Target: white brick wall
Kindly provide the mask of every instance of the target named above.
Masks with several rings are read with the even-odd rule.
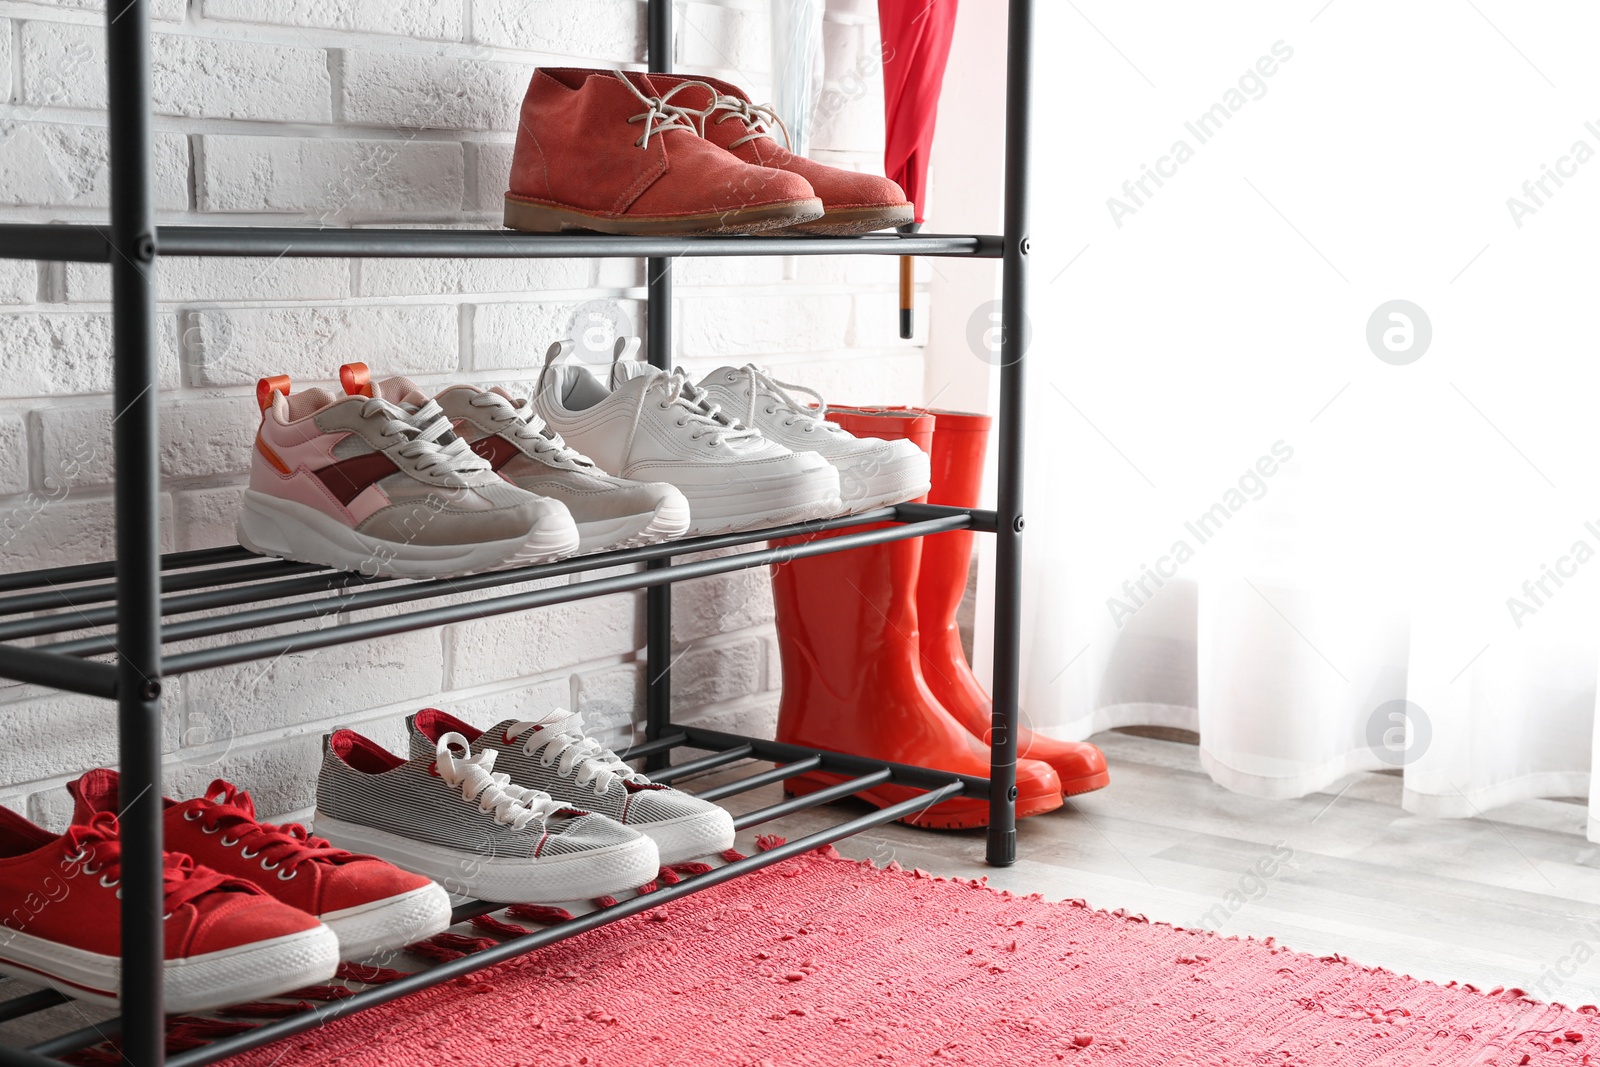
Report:
[[[538,64],[607,66],[644,59],[645,3],[631,0],[154,0],[155,196],[160,221],[313,225],[497,225],[521,93]],[[379,374],[407,373],[431,388],[456,380],[529,383],[548,343],[596,315],[644,325],[643,272],[640,262],[263,259],[163,259],[159,269],[164,548],[170,552],[228,544],[248,461],[256,377],[286,372],[302,384],[330,384],[339,363],[363,359]],[[432,702],[478,722],[575,706],[606,739],[621,744],[639,735],[645,680],[643,594],[623,594],[190,676],[169,686],[165,721],[171,790],[192,793],[218,774],[239,780],[269,813],[310,807],[322,733],[349,724],[398,749],[402,716]],[[112,553],[109,271],[104,265],[0,262],[0,455],[0,572],[104,559]],[[887,259],[682,260],[677,268],[675,339],[683,362],[696,371],[756,359],[841,401],[919,401],[923,347],[896,338],[895,263]],[[0,17],[0,100],[0,221],[103,221],[108,204],[102,0],[29,0]],[[674,590],[675,716],[728,729],[771,730],[780,678],[767,573],[758,569],[684,584]],[[58,825],[71,810],[61,783],[114,756],[111,705],[0,682],[14,737],[0,763],[0,801]],[[855,169],[880,167],[882,120],[870,3],[830,0],[818,158]],[[765,7],[742,0],[679,0],[678,66],[730,78],[765,99],[771,77]]]

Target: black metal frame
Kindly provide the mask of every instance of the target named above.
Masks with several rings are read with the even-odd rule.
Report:
[[[123,1017],[23,1049],[0,1046],[0,1063],[41,1064],[119,1034],[123,1058],[136,1067],[197,1067],[528,952],[957,796],[989,800],[988,863],[1002,867],[1015,861],[1015,776],[1018,679],[1026,273],[1032,0],[1009,0],[1004,235],[879,235],[849,238],[647,237],[525,234],[501,231],[155,226],[150,188],[149,0],[120,0],[107,27],[111,178],[111,225],[0,224],[0,258],[109,263],[113,274],[116,561],[0,576],[0,676],[117,700],[120,766],[127,794],[140,798],[122,815]],[[237,547],[160,556],[154,270],[159,255],[334,257],[647,257],[647,357],[653,366],[671,368],[671,261],[678,256],[872,254],[998,258],[1003,261],[997,507],[994,511],[909,504],[846,518],[640,548],[447,581],[382,580],[255,556]],[[716,800],[818,769],[840,778],[839,784],[739,816],[741,830],[888,782],[921,790],[915,797],[711,871],[193,1050],[166,1056],[162,1006],[161,679],[191,671],[639,588],[647,589],[647,739],[624,754],[673,781],[746,759],[776,766],[700,792]],[[992,533],[997,539],[991,776],[987,780],[672,724],[671,712],[671,584],[677,581],[960,528]],[[187,651],[166,649],[202,637],[524,583],[641,562],[645,568],[550,588],[505,591],[467,605],[414,607],[375,618]],[[671,0],[648,0],[648,41],[653,70],[671,69]],[[827,530],[845,530],[837,536],[674,564],[672,557]],[[64,1002],[63,995],[47,990],[0,1003],[0,1023]],[[456,909],[458,921],[484,914],[498,906],[472,901]],[[706,749],[711,755],[668,767],[672,750]],[[203,614],[163,625],[164,617]]]

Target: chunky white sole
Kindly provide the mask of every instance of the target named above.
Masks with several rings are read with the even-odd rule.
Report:
[[[655,842],[643,835],[633,841],[574,854],[533,859],[491,856],[433,845],[358,824],[349,823],[317,813],[314,820],[316,834],[347,850],[378,856],[406,870],[434,878],[447,892],[499,903],[559,903],[590,899],[635,889],[656,877],[661,863]]]
[[[690,503],[691,520],[688,537],[707,536],[776,526],[836,515],[843,510],[837,469],[830,465],[787,478],[757,480],[735,474],[728,485],[714,488],[678,485]]]
[[[542,520],[528,535],[499,541],[457,545],[419,545],[367,537],[315,508],[248,489],[235,528],[240,545],[258,553],[369,575],[422,578],[454,576],[509,565],[525,565],[570,555],[577,547],[577,532],[571,521]]]
[[[164,1006],[168,1013],[201,1011],[272,996],[332,979],[339,963],[339,940],[325,925],[311,930],[167,962],[163,969]],[[93,953],[12,930],[0,931],[0,972],[26,980],[45,981],[60,992],[98,1004],[116,1007],[121,973],[121,957]]]
[[[663,500],[652,512],[576,524],[580,539],[577,552],[582,554],[603,550],[619,550],[643,546],[682,537],[690,527],[691,513],[687,500],[681,497]]]
[[[719,806],[705,812],[672,820],[634,826],[654,840],[660,853],[660,863],[664,866],[718,854],[734,846],[735,830],[731,814]]]
[[[397,950],[445,931],[451,925],[452,909],[448,893],[440,885],[432,884],[406,893],[352,908],[323,913],[317,917],[338,937],[340,958],[346,960],[363,960],[378,954]]]
[[[928,493],[931,488],[931,461],[928,455],[918,450],[915,456],[905,457],[891,463],[880,463],[868,458],[839,468],[844,513],[853,514],[914,500]]]

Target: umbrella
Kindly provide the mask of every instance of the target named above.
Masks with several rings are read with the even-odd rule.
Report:
[[[915,221],[907,230],[912,233],[922,224],[927,180],[928,157],[934,133],[937,107],[955,26],[957,0],[878,0],[883,56],[886,123],[885,174],[899,183],[915,207]],[[913,258],[902,256],[900,276],[900,337],[911,338],[913,317]]]

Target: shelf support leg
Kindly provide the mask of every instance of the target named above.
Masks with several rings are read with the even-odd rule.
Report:
[[[672,585],[651,586],[646,595],[647,650],[646,741],[658,740],[671,726]],[[647,357],[651,366],[671,370],[672,306],[671,258],[647,258]],[[672,70],[672,0],[649,0],[647,13],[649,70],[666,73]],[[645,771],[659,770],[670,764],[670,752],[659,752],[646,758]],[[670,557],[647,563],[648,570],[670,566]]]
[[[1029,338],[1026,311],[1028,235],[1028,198],[1031,74],[1032,0],[1009,0],[1007,51],[1003,274],[1002,283],[999,410],[994,645],[993,652],[990,821],[986,853],[989,865],[1010,866],[1016,857],[1015,809],[1020,648],[1020,623],[1024,425],[1024,357]]]
[[[158,1067],[164,1061],[162,842],[160,627],[159,603],[160,489],[157,456],[159,390],[155,333],[155,234],[150,187],[151,172],[149,18],[147,0],[122,0],[107,7],[114,399],[115,498],[118,661],[117,686],[122,842],[121,1005],[124,1020],[122,1055],[135,1067]]]

